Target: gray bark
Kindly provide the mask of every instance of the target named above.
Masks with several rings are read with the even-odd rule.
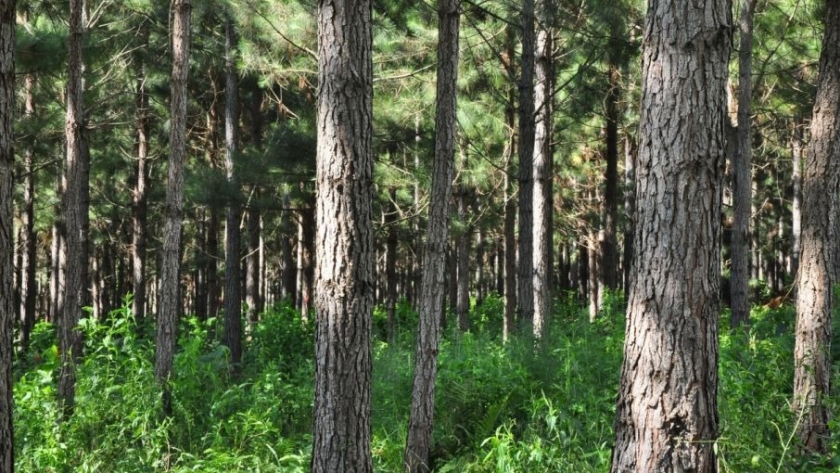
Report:
[[[439,0],[438,6],[439,24],[439,35],[437,65],[435,136],[435,149],[427,234],[423,250],[422,278],[419,301],[419,326],[415,357],[415,366],[411,406],[404,460],[406,471],[413,473],[430,471],[432,467],[430,463],[435,403],[435,387],[437,368],[437,355],[441,332],[445,283],[446,252],[449,228],[449,216],[453,174],[455,149],[457,97],[457,79],[459,56],[460,0]]]
[[[519,87],[519,245],[519,268],[518,291],[519,315],[523,320],[531,322],[534,314],[533,237],[534,218],[533,203],[534,184],[533,179],[535,136],[534,76],[535,70],[535,23],[534,0],[523,0],[522,15],[522,27],[523,31],[522,42],[521,71]]]
[[[149,96],[146,86],[146,74],[145,65],[140,59],[137,68],[136,93],[137,106],[136,139],[136,178],[135,185],[132,195],[132,244],[131,248],[132,270],[132,286],[133,294],[132,307],[133,313],[139,320],[146,316],[146,241],[147,209],[147,189],[150,122],[149,117]],[[148,43],[148,33],[144,31],[144,44]]]
[[[750,306],[749,293],[749,282],[751,194],[752,181],[751,174],[751,147],[752,143],[751,124],[752,73],[753,16],[756,0],[741,0],[740,26],[739,74],[737,148],[732,165],[733,189],[733,218],[731,248],[731,271],[730,282],[732,327],[736,328],[742,325],[748,326]]]
[[[372,216],[373,159],[372,150],[372,101],[373,87],[371,2],[367,0],[319,0],[319,84],[317,122],[316,213],[317,219],[315,252],[316,364],[312,472],[372,472],[371,444],[371,324],[375,285]]]
[[[33,145],[34,141],[28,145],[24,153],[24,169],[23,188],[24,205],[21,229],[22,240],[20,244],[22,260],[20,268],[21,272],[20,289],[21,306],[20,310],[21,322],[21,351],[28,351],[30,335],[35,323],[36,313],[36,272],[37,262],[36,255],[35,214],[35,169]],[[25,97],[24,112],[26,118],[32,118],[35,110],[34,103],[34,92],[35,78],[33,74],[27,74],[25,80]]]
[[[160,283],[160,297],[157,326],[155,372],[156,379],[162,383],[167,383],[172,374],[173,357],[177,341],[177,327],[181,308],[179,272],[180,272],[180,248],[184,193],[184,170],[187,159],[186,147],[187,91],[187,84],[189,68],[191,0],[175,0],[173,5],[172,44],[172,71],[170,83],[171,96],[170,107],[170,149],[163,237],[161,278]],[[171,416],[171,400],[167,394],[164,400],[164,411]],[[169,392],[167,387],[165,393]]]
[[[89,157],[83,99],[83,87],[82,39],[84,34],[83,13],[83,1],[72,0],[70,4],[68,76],[67,87],[67,106],[65,120],[66,150],[63,205],[66,252],[63,311],[59,321],[59,350],[61,361],[58,392],[65,416],[72,414],[75,398],[75,365],[81,355],[82,337],[77,328],[78,322],[82,317],[84,307],[90,305],[88,257],[89,203]]]
[[[13,404],[13,383],[12,368],[14,347],[13,330],[15,316],[14,297],[13,231],[14,139],[15,95],[15,30],[16,12],[14,0],[0,0],[0,472],[10,473],[14,471]]]
[[[825,401],[830,393],[831,361],[830,352],[832,310],[834,306],[832,287],[837,281],[833,263],[839,257],[837,253],[838,185],[840,181],[840,90],[840,2],[828,1],[825,12],[825,33],[820,61],[820,75],[811,124],[811,139],[806,158],[803,187],[801,250],[797,298],[797,316],[794,358],[794,410],[803,417],[796,432],[805,448],[812,451],[823,452],[829,448],[829,413]]]
[[[642,97],[637,178],[637,222],[633,245],[636,250],[628,306],[627,327],[615,425],[616,439],[611,470],[615,472],[713,472],[718,469],[713,448],[718,435],[717,387],[720,262],[721,193],[725,154],[726,81],[731,44],[731,4],[726,0],[713,0],[699,4],[668,0],[649,2],[645,26]]]

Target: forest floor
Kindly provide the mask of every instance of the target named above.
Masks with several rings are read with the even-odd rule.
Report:
[[[308,471],[311,442],[314,367],[312,330],[293,309],[283,306],[267,311],[248,338],[241,374],[230,376],[226,349],[219,344],[220,330],[217,321],[183,320],[173,383],[173,417],[161,417],[161,388],[155,383],[152,326],[136,323],[126,307],[116,311],[104,322],[84,321],[86,352],[78,371],[77,400],[73,417],[61,423],[56,397],[58,359],[53,326],[39,324],[29,353],[15,361],[15,390],[16,466],[21,472],[287,472]],[[528,337],[515,337],[504,345],[501,341],[502,302],[493,296],[470,313],[471,329],[467,334],[447,327],[440,351],[438,387],[436,402],[434,464],[436,472],[608,472],[613,438],[613,420],[624,333],[622,300],[610,297],[600,319],[591,324],[584,309],[572,301],[559,302],[547,334],[538,347]],[[833,450],[823,457],[800,454],[794,434],[798,415],[791,410],[794,309],[788,306],[754,309],[750,334],[729,332],[726,314],[722,317],[719,403],[721,435],[715,445],[721,472],[840,472],[840,423],[832,419]],[[386,315],[380,308],[374,313],[372,431],[372,451],[376,471],[400,472],[411,393],[416,314],[403,304],[398,307],[396,340],[385,342]],[[840,355],[833,355],[834,385],[840,380]],[[840,403],[832,397],[833,412],[840,412]]]

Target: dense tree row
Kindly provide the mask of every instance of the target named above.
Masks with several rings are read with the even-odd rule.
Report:
[[[627,337],[616,419],[615,471],[715,470],[712,443],[720,433],[716,411],[719,316],[731,301],[731,326],[749,329],[749,307],[797,297],[796,407],[806,413],[799,433],[805,447],[819,452],[827,449],[832,293],[840,265],[836,244],[840,109],[837,2],[741,0],[711,0],[684,9],[678,2],[578,2],[555,0],[418,4],[356,0],[173,1],[171,7],[146,0],[4,2],[0,3],[0,232],[0,471],[11,471],[11,362],[14,350],[25,354],[38,321],[56,323],[61,363],[58,392],[66,417],[73,414],[76,363],[84,356],[79,321],[87,316],[105,320],[129,293],[135,318],[157,328],[155,375],[167,394],[181,317],[220,318],[232,375],[243,367],[243,344],[267,306],[289,302],[316,326],[316,387],[313,471],[370,471],[370,339],[394,340],[397,300],[403,298],[420,312],[405,460],[408,471],[430,470],[439,334],[448,323],[469,332],[469,310],[494,292],[504,297],[504,333],[532,333],[537,347],[560,297],[588,305],[592,321],[614,294],[626,293]],[[382,334],[371,325],[373,305],[384,305],[389,318]]]

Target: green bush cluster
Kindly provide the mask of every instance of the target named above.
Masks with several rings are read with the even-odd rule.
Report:
[[[187,472],[291,472],[308,470],[311,441],[314,367],[313,326],[285,304],[269,309],[247,335],[242,370],[231,375],[227,349],[218,342],[218,320],[183,319],[172,386],[173,416],[162,417],[162,388],[154,379],[154,351],[151,327],[137,324],[126,305],[102,321],[84,319],[85,356],[77,371],[77,402],[74,415],[62,423],[56,397],[58,361],[54,327],[45,323],[36,327],[30,351],[16,361],[15,412],[18,471],[59,472]],[[439,352],[433,460],[437,472],[606,472],[610,462],[617,384],[623,348],[624,305],[620,294],[611,294],[599,318],[590,324],[587,313],[570,296],[556,303],[556,312],[541,340],[519,334],[504,344],[501,339],[503,301],[493,295],[471,311],[471,332],[460,333],[453,322],[445,331]],[[801,472],[840,471],[837,448],[827,456],[813,457],[800,453],[793,435],[798,417],[790,410],[794,311],[789,306],[777,309],[755,308],[750,332],[721,330],[720,405],[721,435],[716,444],[721,472],[786,471]],[[417,315],[402,301],[398,306],[399,329],[393,342],[386,341],[382,307],[376,309],[374,323],[372,408],[374,469],[385,472],[400,471],[410,405]],[[833,433],[840,429],[832,420]]]

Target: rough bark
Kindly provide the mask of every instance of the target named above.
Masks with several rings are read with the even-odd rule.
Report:
[[[70,4],[68,73],[65,124],[66,147],[63,206],[66,246],[66,256],[63,311],[59,321],[59,350],[61,361],[58,393],[66,416],[72,414],[75,398],[75,365],[81,355],[82,337],[77,328],[78,322],[82,317],[84,307],[90,304],[89,290],[88,247],[89,219],[89,157],[83,99],[83,87],[82,38],[84,33],[83,14],[83,1],[72,0]]]
[[[460,0],[439,0],[438,6],[439,24],[439,34],[437,68],[435,134],[435,145],[431,196],[427,234],[423,249],[422,279],[419,301],[419,326],[415,357],[415,366],[411,406],[404,460],[405,470],[411,473],[431,471],[430,454],[433,430],[437,363],[437,353],[440,339],[445,285],[446,250],[449,230],[449,207],[452,189],[455,148],[457,97],[456,93],[459,53]]]
[[[749,325],[750,300],[749,295],[749,281],[751,194],[752,181],[751,174],[751,148],[752,142],[751,121],[753,18],[756,0],[741,0],[739,25],[740,33],[738,106],[737,119],[737,148],[732,165],[733,219],[731,245],[731,268],[730,283],[731,305],[731,322],[733,328]]]
[[[615,472],[648,471],[715,472],[717,468],[713,446],[718,435],[717,389],[720,258],[721,191],[725,154],[726,87],[731,35],[731,4],[726,0],[712,0],[698,4],[668,0],[649,2],[645,25],[642,98],[637,176],[637,221],[634,244],[636,251],[628,307],[628,318],[615,425],[616,437],[611,470]]]
[[[239,190],[235,163],[238,150],[239,105],[238,82],[236,67],[236,36],[232,19],[228,17],[225,24],[225,154],[224,162],[226,178],[229,188],[228,204],[226,211],[225,268],[225,321],[222,342],[230,351],[231,368],[236,372],[242,357],[241,270],[241,240],[240,223],[242,211],[239,201]]]
[[[173,7],[172,40],[172,70],[170,84],[171,95],[170,106],[170,150],[166,194],[165,218],[163,236],[161,277],[160,284],[160,297],[157,326],[155,372],[156,379],[162,383],[166,383],[172,375],[173,358],[177,340],[177,326],[181,308],[179,275],[180,269],[180,248],[184,193],[184,170],[187,158],[186,148],[187,90],[187,83],[189,68],[191,0],[175,0]],[[171,400],[167,394],[164,399],[164,409],[166,414],[171,415]]]
[[[372,217],[372,80],[372,43],[371,4],[369,0],[319,0],[319,85],[317,123],[318,129],[316,179],[317,190],[316,209],[316,337],[315,416],[311,472],[372,472],[371,445],[371,321],[375,286]]]
[[[551,315],[553,296],[551,276],[553,264],[553,194],[552,190],[553,152],[552,148],[554,63],[551,24],[552,14],[550,0],[541,0],[539,4],[538,22],[540,26],[537,35],[535,50],[535,80],[534,93],[535,121],[533,150],[532,213],[532,286],[533,313],[531,317],[533,335],[538,339],[542,337],[545,325]]]
[[[13,401],[13,382],[12,369],[14,345],[13,330],[15,315],[14,299],[13,228],[14,141],[15,93],[15,30],[16,12],[14,0],[0,0],[0,471],[10,473],[14,472]]]
[[[35,142],[30,142],[24,153],[24,171],[23,186],[24,208],[22,214],[21,269],[20,291],[21,305],[20,311],[21,321],[21,351],[28,351],[30,336],[35,323],[36,299],[36,273],[37,261],[36,257],[35,212],[35,167],[33,146]],[[24,116],[30,120],[34,114],[34,92],[35,78],[33,74],[27,74],[25,80]]]
[[[826,451],[830,444],[828,420],[829,414],[825,401],[830,392],[831,360],[830,356],[831,318],[834,301],[832,287],[837,281],[833,271],[833,261],[840,256],[836,254],[836,224],[838,216],[838,185],[840,181],[840,91],[840,3],[830,1],[826,3],[825,33],[819,67],[820,75],[811,124],[811,139],[807,154],[803,179],[803,190],[801,249],[797,299],[797,319],[795,340],[794,409],[803,416],[797,432],[805,449],[818,452]]]
[[[522,42],[521,71],[519,87],[519,221],[519,267],[518,290],[519,315],[523,321],[532,321],[534,312],[533,239],[534,216],[533,207],[534,184],[533,179],[535,136],[534,74],[535,70],[535,23],[534,0],[523,0],[522,13],[522,27],[523,31]]]

